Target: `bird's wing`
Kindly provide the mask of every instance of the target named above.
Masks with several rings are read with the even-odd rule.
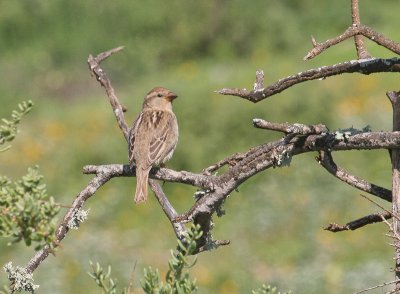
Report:
[[[143,111],[134,122],[130,132],[129,141],[129,159],[131,167],[140,164],[142,168],[148,168],[151,166],[160,164],[167,154],[169,154],[174,147],[176,143],[174,140],[174,132],[176,128],[176,117],[172,112],[159,110]]]
[[[135,145],[136,135],[138,131],[138,127],[142,119],[143,113],[141,112],[138,117],[134,121],[129,133],[129,140],[128,144],[129,148],[129,159],[130,165],[132,168],[135,163],[134,156],[134,151]]]
[[[168,111],[161,111],[156,113],[158,113],[160,118],[158,123],[152,125],[156,128],[153,131],[153,135],[150,139],[148,159],[148,164],[152,165],[156,164],[157,165],[161,163],[167,154],[174,148],[175,144],[174,140],[173,140],[175,124],[176,124],[176,119],[174,114]]]

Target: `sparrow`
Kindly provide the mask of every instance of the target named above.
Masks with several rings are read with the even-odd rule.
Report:
[[[174,92],[162,87],[155,87],[145,96],[141,112],[134,121],[129,134],[129,159],[131,170],[135,165],[137,182],[135,196],[134,200],[136,204],[147,200],[148,188],[148,181],[149,173],[152,167],[162,165],[171,158],[176,147],[179,134],[177,120],[175,115],[172,110],[172,101],[178,97]]]

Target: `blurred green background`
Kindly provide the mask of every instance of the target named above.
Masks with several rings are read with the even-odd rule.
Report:
[[[104,63],[121,102],[128,107],[127,119],[130,124],[139,110],[144,96],[153,86],[161,85],[173,90],[180,95],[174,106],[180,128],[180,140],[175,155],[168,165],[172,169],[197,172],[234,152],[244,151],[253,146],[279,138],[280,134],[254,129],[251,122],[256,117],[278,122],[324,123],[331,129],[371,125],[373,130],[391,130],[391,109],[384,92],[398,89],[398,75],[392,74],[340,76],[299,85],[257,104],[233,97],[217,95],[213,91],[226,87],[252,87],[256,69],[264,69],[267,84],[303,70],[356,58],[353,42],[349,40],[306,63],[301,59],[311,47],[310,34],[320,41],[339,35],[351,24],[350,1],[282,0],[145,1],[41,0],[4,1],[0,2],[0,117],[8,117],[19,101],[33,99],[36,108],[22,121],[21,130],[11,150],[0,155],[0,173],[19,179],[30,166],[38,164],[45,177],[50,193],[57,201],[69,205],[92,177],[81,173],[85,164],[127,163],[127,146],[118,128],[104,91],[90,75],[86,62],[88,56],[122,45],[126,46],[123,52],[113,56]],[[242,185],[225,204],[226,216],[215,220],[214,238],[231,239],[231,245],[200,255],[191,275],[197,277],[200,293],[248,293],[265,282],[298,293],[349,293],[392,280],[393,252],[385,225],[377,224],[352,232],[332,234],[321,228],[331,222],[343,223],[379,210],[359,196],[360,192],[345,185],[332,177],[314,161],[315,153],[294,157],[291,167],[265,171]],[[49,257],[35,274],[35,282],[40,284],[39,293],[99,293],[94,282],[86,274],[89,260],[111,265],[120,285],[127,285],[136,262],[134,285],[138,289],[143,267],[150,265],[165,273],[170,249],[176,246],[175,238],[170,225],[153,197],[144,205],[134,206],[135,178],[120,178],[109,181],[86,205],[91,217],[78,230],[70,232],[55,257]],[[334,153],[337,163],[355,174],[385,187],[391,186],[391,171],[387,151]],[[360,17],[364,23],[395,40],[400,40],[399,2],[387,0],[383,4],[370,0],[362,0]],[[166,183],[163,188],[180,213],[193,203],[194,188],[183,185]],[[15,264],[24,265],[35,252],[22,245],[6,247],[7,240],[0,240],[0,265],[12,260]],[[367,41],[371,55],[378,57],[393,57],[392,53]],[[0,284],[6,284],[5,274],[0,272]]]

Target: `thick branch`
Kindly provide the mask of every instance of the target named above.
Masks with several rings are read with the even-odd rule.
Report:
[[[256,103],[269,97],[279,93],[297,84],[312,80],[324,79],[325,78],[345,73],[352,73],[369,74],[381,72],[400,72],[400,59],[396,58],[389,59],[376,59],[354,60],[329,66],[325,66],[297,73],[297,74],[283,78],[265,88],[254,91],[254,90],[251,91],[246,89],[230,88],[225,88],[215,92],[225,95],[229,95],[241,97],[250,101]]]
[[[350,136],[338,141],[333,133],[328,133],[298,137],[293,138],[289,141],[282,139],[271,143],[267,143],[253,148],[247,152],[244,159],[241,153],[238,158],[230,158],[230,162],[236,162],[236,164],[223,174],[216,177],[214,183],[215,189],[207,193],[186,213],[178,217],[175,221],[191,221],[198,218],[205,219],[213,214],[231,192],[235,190],[240,184],[256,174],[266,169],[273,167],[280,166],[285,158],[289,160],[293,156],[307,152],[326,150],[327,148],[333,151],[338,150],[392,148],[398,148],[400,145],[400,132],[367,132]]]
[[[335,139],[334,133],[327,133],[295,137],[290,140],[283,139],[251,148],[247,152],[231,156],[229,161],[232,165],[227,172],[218,176],[212,176],[201,174],[196,174],[184,171],[179,172],[163,168],[153,168],[150,174],[151,178],[194,185],[203,189],[203,195],[188,212],[178,217],[170,204],[168,206],[167,200],[153,182],[151,184],[162,206],[179,236],[183,228],[183,222],[190,221],[201,224],[204,236],[199,244],[199,250],[225,244],[230,241],[213,241],[208,234],[212,227],[211,216],[225,200],[227,196],[243,182],[254,175],[268,168],[279,166],[279,157],[290,157],[307,152],[329,149],[334,150],[369,149],[386,148],[384,149],[400,148],[400,132],[368,132],[346,137],[342,140]],[[130,169],[129,165],[114,164],[99,166],[90,165],[84,167],[84,173],[97,175],[76,198],[57,230],[56,237],[56,247],[61,242],[68,232],[68,223],[73,216],[75,211],[83,206],[84,202],[88,199],[104,184],[113,177],[126,176],[133,176],[135,171]],[[28,264],[26,269],[31,274],[51,252],[51,249],[47,246],[36,254]],[[317,130],[317,125],[311,127]]]
[[[129,133],[129,129],[126,123],[123,112],[127,109],[121,105],[116,95],[113,87],[104,70],[100,67],[100,63],[114,53],[121,51],[124,48],[121,46],[99,54],[95,57],[89,54],[88,60],[89,68],[93,76],[95,76],[97,80],[106,91],[109,101],[111,105],[119,126],[122,131],[125,138],[128,142]]]
[[[149,184],[162,208],[164,212],[170,221],[172,225],[176,235],[180,240],[183,240],[185,232],[187,231],[183,223],[174,222],[174,220],[178,215],[166,196],[158,182],[154,180],[149,180]],[[220,246],[230,245],[230,240],[212,240],[210,237],[209,231],[204,231],[204,224],[203,227],[203,236],[205,236],[205,241],[200,243],[201,244],[194,253],[198,253],[209,250],[218,248]]]
[[[390,151],[392,166],[392,192],[393,196],[392,205],[392,213],[395,217],[400,215],[400,149],[393,149]],[[392,105],[393,113],[393,131],[400,131],[400,92],[388,92],[387,95]],[[396,288],[397,292],[400,292],[400,240],[394,238],[395,248],[395,266]],[[395,218],[393,220],[393,236],[400,236],[400,223],[399,219]]]
[[[184,171],[175,171],[170,169],[164,168],[160,168],[154,167],[150,172],[149,177],[153,179],[161,180],[170,182],[174,182],[186,184],[198,187],[204,189],[213,189],[213,176],[211,176],[200,174],[195,174],[190,172]],[[86,174],[111,173],[115,176],[122,177],[128,177],[135,176],[135,170],[131,169],[129,165],[117,164],[111,164],[109,165],[102,165],[98,166],[94,165],[88,165],[83,168],[83,172]]]
[[[389,190],[379,186],[370,183],[360,178],[350,174],[345,170],[337,166],[332,157],[331,152],[325,151],[319,151],[319,157],[316,158],[319,164],[321,164],[326,170],[337,178],[350,185],[362,191],[369,193],[387,201],[392,202],[392,192]]]
[[[208,222],[211,216],[223,202],[230,193],[234,190],[243,182],[254,175],[268,168],[279,166],[285,157],[289,158],[293,156],[307,152],[325,150],[328,148],[333,151],[338,150],[367,149],[377,149],[381,148],[388,149],[400,147],[400,132],[366,132],[346,137],[342,140],[337,140],[334,133],[325,133],[314,135],[295,137],[288,141],[284,138],[275,142],[263,144],[259,146],[252,148],[248,151],[229,158],[231,166],[227,172],[217,176],[210,176],[202,174],[196,174],[185,172],[178,172],[162,168],[153,170],[151,177],[157,179],[168,181],[179,182],[197,186],[205,189],[204,194],[187,213],[175,218],[174,222],[181,222],[197,220],[197,222],[203,224],[205,232],[209,230]],[[90,173],[110,171],[115,176],[132,176],[133,172],[129,170],[129,166],[117,165],[108,165],[106,166],[85,166],[85,173]]]

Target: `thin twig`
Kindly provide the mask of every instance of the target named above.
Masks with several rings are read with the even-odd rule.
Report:
[[[185,227],[182,223],[178,223],[174,222],[174,220],[178,215],[176,211],[167,198],[158,182],[154,180],[149,180],[149,184],[155,195],[165,214],[169,220],[171,224],[178,239],[183,240],[186,231],[187,231]]]
[[[256,73],[256,78],[255,82],[253,86],[253,90],[256,91],[260,90],[264,88],[264,74],[263,70],[257,70]]]
[[[118,124],[123,133],[124,136],[127,142],[129,138],[129,129],[127,125],[124,117],[124,113],[126,109],[119,101],[112,86],[110,81],[105,72],[100,66],[101,62],[113,54],[123,50],[124,46],[121,46],[99,54],[95,57],[89,54],[88,60],[89,68],[93,76],[95,76],[98,82],[104,87]]]
[[[233,166],[235,165],[247,156],[247,153],[235,153],[206,168],[204,170],[203,168],[202,174],[209,176],[216,172],[219,169],[226,165]]]
[[[354,35],[355,44],[358,57],[358,59],[363,59],[370,58],[370,56],[367,51],[364,41],[362,36],[358,35],[356,35],[355,37]],[[359,1],[357,0],[352,0],[351,3],[352,24],[354,26],[359,26],[361,25],[359,8]]]
[[[390,213],[394,219],[399,220],[400,222],[400,220],[399,216],[388,210],[378,203],[365,195],[361,194],[360,195],[360,196],[366,199],[378,207],[383,210],[387,213]]]
[[[400,44],[371,29],[370,27],[361,24],[357,26],[351,26],[342,34],[335,38],[329,39],[322,43],[317,43],[314,38],[313,45],[313,49],[310,50],[303,59],[306,60],[312,59],[330,47],[338,44],[349,38],[353,37],[357,35],[362,35],[367,38],[381,46],[382,46],[396,54],[400,55]]]
[[[372,290],[379,288],[382,288],[386,286],[392,285],[398,282],[396,279],[395,281],[387,282],[383,283],[379,285],[364,289],[360,291],[354,293],[354,294],[358,294],[366,292]],[[391,293],[396,293],[394,292],[388,292]]]

